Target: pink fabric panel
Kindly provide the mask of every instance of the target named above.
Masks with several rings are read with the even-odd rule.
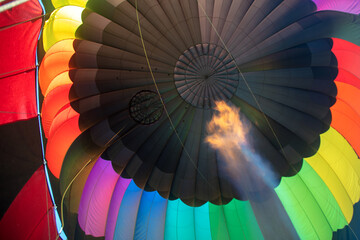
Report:
[[[358,0],[313,0],[313,2],[317,5],[317,9],[320,11],[321,10],[334,10],[351,13],[358,14],[360,13],[360,1]]]
[[[126,190],[128,187],[131,181],[131,179],[127,179],[120,177],[119,178],[117,183],[112,197],[110,206],[109,211],[107,223],[105,235],[105,239],[113,239],[118,214],[122,200]]]
[[[119,176],[113,169],[110,161],[102,160],[104,159],[99,158],[93,168],[86,182],[81,199],[79,207],[78,218],[79,224],[82,229],[87,235],[91,235],[95,237],[105,236],[105,229],[108,212],[111,198],[114,191],[115,186]]]

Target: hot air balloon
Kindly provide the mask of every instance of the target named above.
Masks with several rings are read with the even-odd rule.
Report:
[[[127,0],[51,0],[55,8],[43,28],[42,42],[45,53],[39,69],[39,83],[44,100],[41,109],[41,123],[47,140],[45,157],[50,171],[59,181],[61,200],[60,207],[65,232],[70,238],[143,239],[329,239],[345,236],[356,238],[356,229],[347,230],[355,217],[360,195],[359,128],[359,100],[360,27],[359,18],[360,4],[355,1],[288,0],[282,1],[248,0],[184,0],[158,1]]]

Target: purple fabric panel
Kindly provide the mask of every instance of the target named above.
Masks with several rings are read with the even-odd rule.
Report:
[[[358,14],[360,13],[360,1],[358,0],[313,0],[313,2],[317,5],[317,9],[320,11],[321,10],[334,10],[351,13]]]
[[[113,239],[116,223],[117,218],[121,203],[126,190],[128,187],[131,181],[131,179],[127,179],[120,177],[119,177],[116,185],[114,191],[111,201],[109,209],[109,213],[108,215],[106,228],[105,235],[105,239]]]
[[[99,158],[93,168],[87,180],[85,185],[80,203],[79,209],[79,213],[78,218],[79,224],[82,229],[87,235],[91,235],[97,237],[104,236],[106,223],[110,202],[116,183],[120,177],[113,169],[110,161],[102,160],[104,159]]]

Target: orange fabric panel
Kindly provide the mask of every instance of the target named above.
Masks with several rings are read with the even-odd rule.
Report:
[[[66,71],[58,75],[52,80],[47,89],[46,95],[45,95],[46,97],[48,93],[54,89],[60,86],[69,84],[73,84],[73,82],[70,78],[69,73],[69,71]]]
[[[360,89],[357,88],[348,84],[340,82],[336,82],[337,88],[338,88],[337,99],[340,99],[347,103],[359,116],[360,114]]]
[[[69,104],[69,93],[72,85],[68,84],[67,85],[63,85],[56,88],[49,92],[43,103],[42,109],[43,109],[41,116],[42,116],[42,123],[45,135],[48,139],[49,135],[50,128],[54,119],[59,112],[63,108],[67,105]]]
[[[359,106],[360,98],[360,90],[353,86],[346,84],[347,83],[336,82],[338,90],[337,102],[331,109],[333,119],[331,125],[334,128],[347,139],[347,140],[357,153],[360,156],[360,141],[359,137],[360,131],[360,104]]]
[[[41,65],[39,69],[39,82],[43,95],[45,96],[48,88],[50,84],[56,76],[72,68],[71,63],[71,59],[75,52],[73,45],[74,39],[66,39],[68,40],[61,41],[52,46],[46,54],[43,59]]]
[[[69,148],[74,141],[81,133],[81,132],[78,126],[79,114],[72,109],[70,105],[56,116],[50,128],[47,146],[46,153],[46,159],[48,160],[48,164],[49,168],[55,177],[59,178],[62,165],[65,156]]]

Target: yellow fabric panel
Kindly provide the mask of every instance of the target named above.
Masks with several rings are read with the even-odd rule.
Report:
[[[356,154],[349,143],[334,129],[330,128],[327,132],[321,135],[321,144],[317,154],[312,157],[305,159],[323,180],[333,194],[341,209],[348,223],[350,222],[353,214],[353,204],[359,201],[360,193],[360,162]]]
[[[55,8],[63,7],[64,6],[71,5],[83,7],[85,8],[86,4],[87,4],[88,0],[52,0],[52,3]]]
[[[48,51],[52,45],[59,41],[66,39],[76,38],[75,34],[78,28],[82,23],[82,18],[81,18],[84,8],[79,7],[75,6],[67,6],[54,10],[49,19],[46,21],[43,32],[43,39],[44,51]]]

